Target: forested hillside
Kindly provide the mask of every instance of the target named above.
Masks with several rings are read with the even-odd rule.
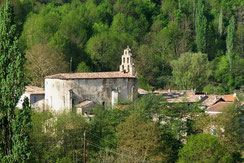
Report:
[[[15,15],[20,37],[20,48],[26,55],[27,60],[25,64],[26,72],[30,84],[39,86],[43,86],[43,76],[61,72],[117,71],[120,63],[120,58],[127,45],[131,47],[135,60],[135,64],[139,78],[139,86],[145,89],[166,89],[170,88],[175,89],[195,89],[212,93],[227,93],[240,88],[244,83],[244,23],[244,1],[240,0],[20,0],[13,0]]]

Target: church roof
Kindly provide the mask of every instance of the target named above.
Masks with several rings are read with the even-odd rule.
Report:
[[[120,78],[136,78],[136,76],[133,76],[128,73],[126,73],[118,71],[113,71],[115,72],[97,72],[81,73],[63,73],[47,76],[46,75],[45,79],[61,79],[65,80],[74,79],[103,79]]]

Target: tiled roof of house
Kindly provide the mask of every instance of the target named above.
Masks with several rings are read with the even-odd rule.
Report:
[[[86,100],[74,106],[77,108],[83,108],[85,106],[94,104],[94,102],[89,100]]]
[[[63,73],[47,76],[46,75],[45,79],[61,79],[65,80],[74,79],[95,79],[118,78],[136,78],[136,76],[133,76],[128,73],[126,73],[118,71],[113,71],[115,72],[97,72],[81,73]]]
[[[25,92],[31,94],[45,94],[45,93],[44,89],[36,86],[26,86],[25,88]]]
[[[144,89],[138,88],[138,93],[141,94],[148,94],[150,92],[145,90]]]
[[[204,98],[201,102],[201,104],[207,106],[207,107],[211,106],[217,102],[221,100],[221,96],[215,95],[206,95],[205,97],[207,98]]]
[[[216,112],[222,112],[220,111],[229,105],[233,104],[233,102],[219,102],[215,104],[214,105],[209,107],[206,111],[209,112],[213,111]]]
[[[231,102],[235,102],[234,101],[239,99],[233,94],[229,94],[227,95],[206,95],[204,99],[201,101],[200,101],[202,105],[207,105],[205,106],[209,107],[213,105],[219,101]]]
[[[233,94],[230,94],[226,95],[222,95],[222,98],[226,101],[230,102],[234,102],[234,101],[239,99]]]

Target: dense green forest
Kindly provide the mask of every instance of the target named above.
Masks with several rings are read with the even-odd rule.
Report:
[[[244,82],[244,45],[244,24],[243,26],[244,2],[240,0],[120,0],[17,0],[12,0],[13,4],[20,38],[20,48],[26,55],[27,60],[25,65],[26,73],[29,83],[34,85],[43,86],[43,77],[47,75],[62,72],[76,72],[117,71],[120,64],[120,57],[128,44],[131,48],[135,59],[135,64],[138,75],[140,87],[146,89],[195,89],[211,93],[230,93],[236,89],[240,89]]]
[[[227,106],[220,113],[213,116],[206,114],[204,109],[200,108],[197,103],[168,103],[162,96],[158,96],[153,93],[141,96],[131,103],[119,103],[114,109],[97,105],[91,110],[93,116],[84,116],[73,111],[57,114],[48,111],[38,112],[30,107],[28,98],[24,98],[22,110],[15,107],[27,84],[43,86],[43,77],[52,73],[67,72],[116,71],[120,62],[120,57],[124,49],[128,44],[132,48],[135,59],[138,76],[139,86],[146,89],[164,88],[189,89],[202,90],[211,93],[228,93],[243,86],[244,57],[243,50],[243,1],[211,0],[181,0],[175,1],[171,0],[157,1],[142,0],[128,1],[124,0],[84,1],[53,1],[15,0],[11,2],[7,0],[0,13],[0,162],[51,162],[55,163],[82,162],[85,157],[87,162],[127,162],[177,162],[181,163],[196,162],[243,162],[243,124],[244,107],[240,104],[244,98],[238,94],[240,101]]]

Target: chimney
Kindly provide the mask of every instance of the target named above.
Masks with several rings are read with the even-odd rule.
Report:
[[[237,97],[236,93],[234,93],[233,96],[236,97]]]
[[[170,87],[168,90],[168,93],[172,92],[171,91]]]

